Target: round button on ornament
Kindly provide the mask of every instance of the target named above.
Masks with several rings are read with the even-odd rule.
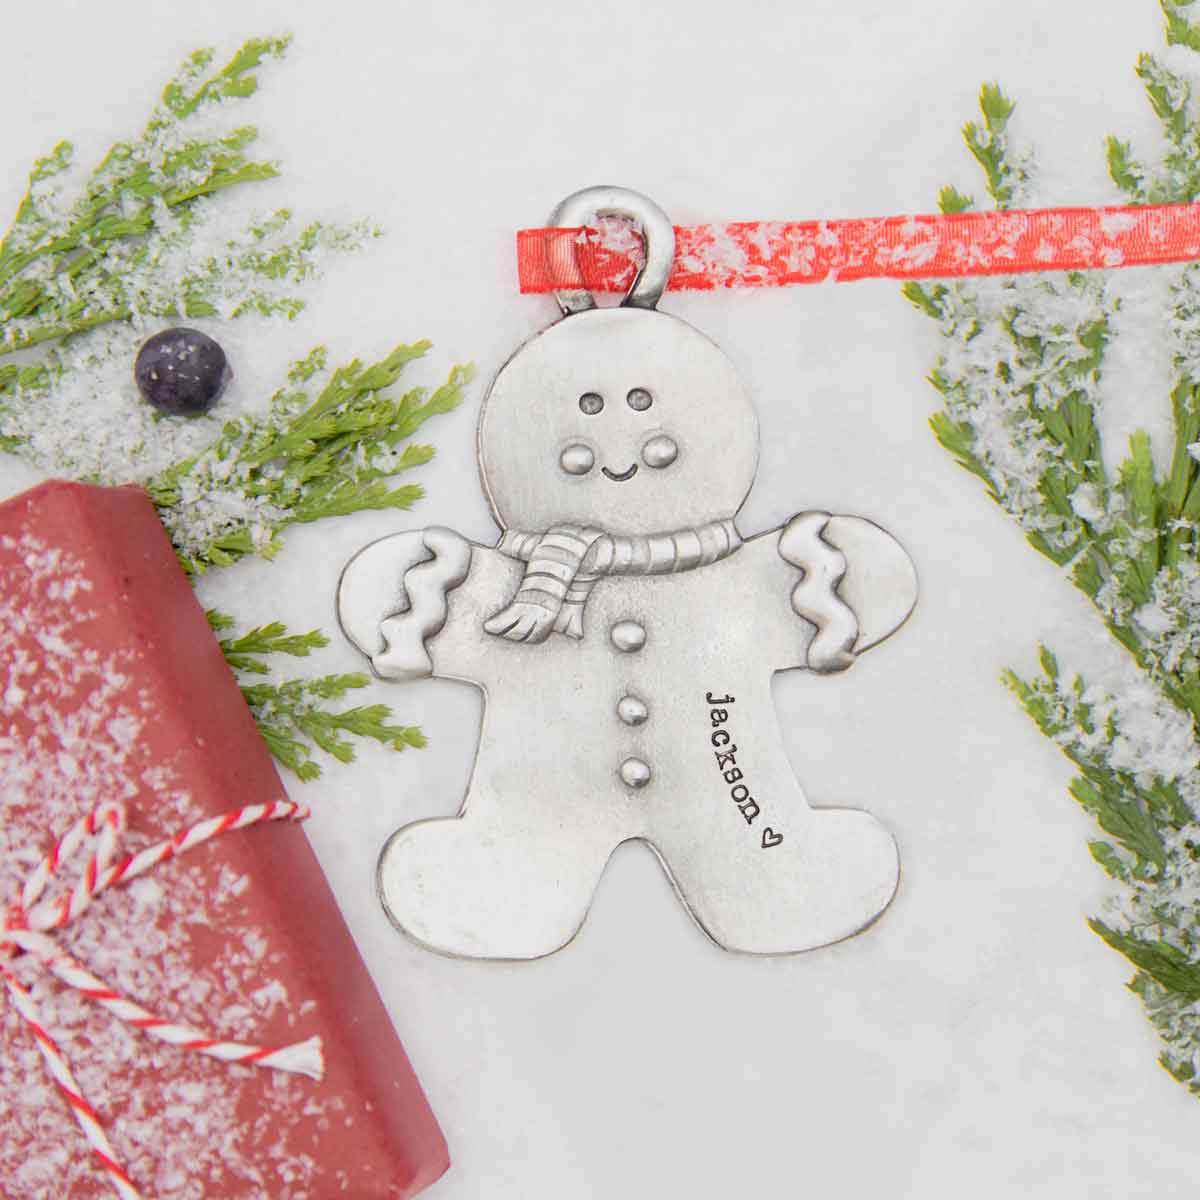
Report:
[[[648,710],[646,704],[636,696],[626,695],[619,700],[617,707],[617,713],[621,721],[630,726],[637,726],[643,724],[648,718]]]
[[[648,764],[638,758],[630,757],[622,762],[619,769],[620,778],[628,786],[635,789],[643,788],[651,779],[651,770]]]
[[[624,620],[613,625],[610,631],[610,638],[614,646],[620,651],[627,653],[632,653],[641,650],[646,640],[646,629],[636,621]]]

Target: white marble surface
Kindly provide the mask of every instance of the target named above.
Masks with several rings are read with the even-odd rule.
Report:
[[[443,681],[374,690],[431,736],[426,752],[372,753],[299,792],[318,810],[309,831],[444,1125],[456,1163],[430,1200],[608,1200],[612,1197],[770,1198],[811,1193],[841,1200],[1185,1195],[1191,1189],[1200,1107],[1156,1065],[1154,1036],[1123,984],[1131,970],[1084,927],[1106,889],[1084,846],[1093,829],[1065,792],[1069,767],[1029,724],[997,679],[1003,666],[1031,669],[1038,640],[1093,656],[1104,650],[1088,607],[934,443],[924,424],[936,398],[923,379],[936,352],[935,331],[885,283],[672,299],[664,306],[699,325],[731,354],[755,394],[764,436],[759,478],[741,525],[752,533],[809,506],[874,516],[903,538],[920,570],[923,599],[909,627],[842,679],[778,678],[778,721],[813,803],[869,807],[896,832],[904,873],[895,905],[864,937],[796,959],[758,960],[725,956],[691,926],[648,852],[628,847],[613,858],[582,936],[558,957],[525,967],[458,963],[423,952],[394,933],[373,898],[373,863],[386,834],[411,818],[455,812],[469,773],[480,707],[473,689]],[[298,36],[286,65],[272,73],[254,112],[287,170],[261,196],[311,214],[375,217],[390,233],[362,256],[335,265],[306,315],[286,330],[227,333],[242,387],[270,385],[294,351],[324,339],[338,357],[375,353],[402,339],[435,339],[427,380],[454,360],[475,359],[482,378],[465,409],[429,428],[440,456],[422,475],[430,496],[410,519],[375,515],[294,531],[277,562],[247,564],[204,581],[204,599],[252,619],[333,627],[332,597],[339,566],[362,542],[405,524],[442,523],[478,539],[494,533],[474,473],[472,434],[481,386],[518,342],[554,315],[549,301],[516,295],[511,230],[538,222],[561,195],[591,182],[620,182],[651,193],[678,220],[871,215],[929,209],[942,182],[981,192],[958,138],[982,80],[999,79],[1020,102],[1015,129],[1036,131],[1048,193],[1065,204],[1112,201],[1101,141],[1108,131],[1149,139],[1155,130],[1132,69],[1138,51],[1162,45],[1153,0],[1098,5],[1081,0],[914,0],[902,5],[659,2],[653,5],[471,4],[223,0],[191,6],[46,0],[7,11],[0,89],[0,211],[12,212],[29,161],[68,134],[88,161],[140,122],[162,78],[192,46],[286,28]],[[1113,395],[1123,425],[1160,396]],[[35,477],[5,458],[0,488],[13,492]],[[353,670],[355,653],[335,644],[320,663]]]

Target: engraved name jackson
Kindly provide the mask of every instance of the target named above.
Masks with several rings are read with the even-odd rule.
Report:
[[[714,750],[717,768],[726,784],[730,786],[730,796],[747,824],[751,825],[761,813],[759,805],[751,793],[748,784],[744,782],[744,773],[737,763],[736,756],[738,749],[729,729],[725,727],[730,719],[729,706],[737,701],[731,694],[716,698],[712,692],[707,692],[706,697],[712,729],[710,740]],[[762,831],[761,846],[766,850],[783,842],[783,834],[768,826]]]

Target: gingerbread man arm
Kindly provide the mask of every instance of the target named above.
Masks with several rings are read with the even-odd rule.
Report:
[[[833,673],[850,667],[858,655],[883,641],[907,619],[917,600],[916,571],[906,552],[886,530],[863,518],[812,511],[796,515],[780,530],[777,545],[779,556],[802,573],[790,596],[792,610],[815,629],[807,648],[805,666],[819,673]]]
[[[340,580],[337,600],[339,621],[350,640],[370,659],[374,672],[382,678],[403,681],[431,676],[436,671],[428,644],[438,637],[448,622],[451,593],[462,584],[471,569],[473,553],[478,548],[455,532],[438,526],[388,536],[368,545],[349,562]]]

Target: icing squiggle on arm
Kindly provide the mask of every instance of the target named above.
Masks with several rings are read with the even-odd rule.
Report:
[[[855,614],[837,593],[837,587],[846,573],[845,555],[820,536],[830,518],[830,513],[815,511],[801,514],[791,519],[781,532],[778,547],[781,557],[803,571],[803,577],[791,593],[791,605],[796,613],[815,626],[816,632],[808,648],[808,667],[816,672],[827,673],[846,669],[854,660],[852,648],[858,636],[858,623]]]
[[[379,629],[385,643],[385,650],[371,658],[373,667],[383,679],[405,680],[427,677],[433,673],[433,663],[424,643],[442,630],[448,615],[448,593],[462,583],[468,574],[471,560],[471,544],[457,534],[441,527],[431,527],[422,533],[422,541],[433,557],[410,567],[404,574],[403,585],[408,601],[407,610],[382,619]]]

